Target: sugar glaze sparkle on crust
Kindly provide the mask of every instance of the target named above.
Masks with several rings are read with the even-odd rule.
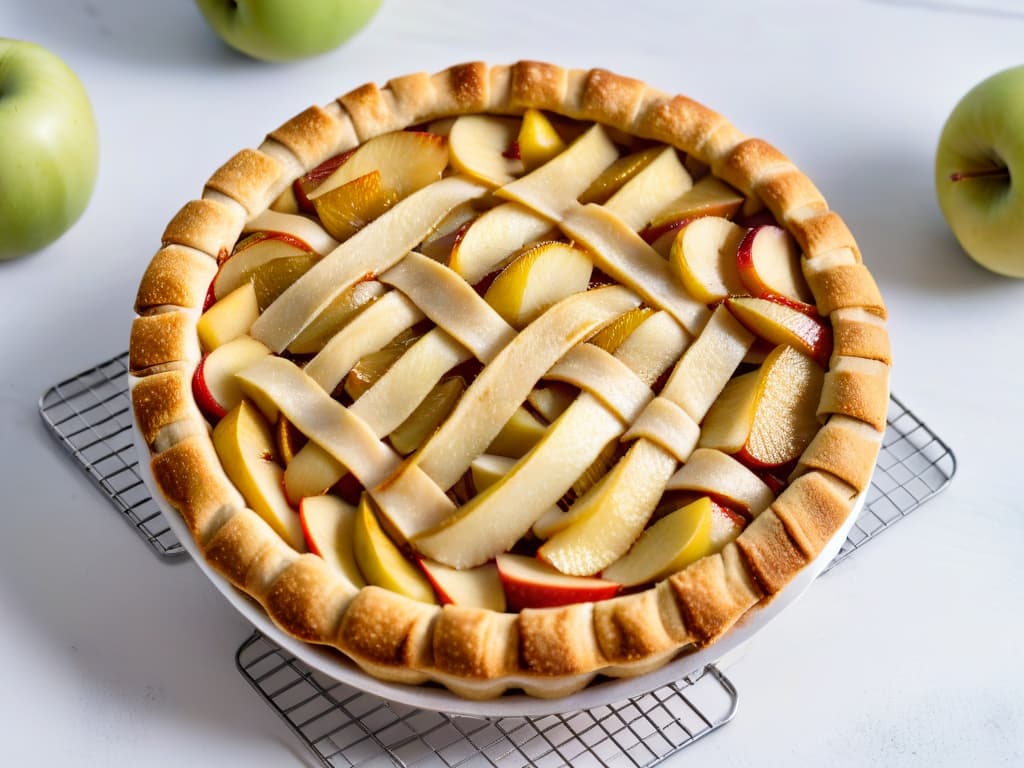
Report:
[[[159,250],[141,280],[130,342],[133,405],[151,452],[154,478],[167,501],[180,512],[211,566],[257,600],[283,630],[301,639],[337,648],[374,676],[407,683],[437,682],[468,698],[490,698],[514,687],[547,698],[578,691],[598,674],[625,676],[649,672],[687,647],[712,644],[749,609],[777,593],[823,549],[869,481],[884,429],[890,355],[883,301],[848,228],[812,184],[783,154],[761,140],[748,138],[722,116],[684,96],[669,96],[638,81],[603,70],[569,70],[536,61],[506,66],[463,64],[433,75],[419,73],[394,79],[384,86],[365,84],[328,105],[311,107],[269,134],[260,148],[242,150],[211,176],[200,199],[187,203],[168,225]],[[262,212],[296,175],[374,136],[440,118],[470,113],[521,114],[528,106],[669,144],[695,158],[746,195],[749,207],[766,207],[803,248],[803,267],[820,312],[832,320],[837,342],[818,413],[824,425],[799,461],[795,481],[731,544],[645,591],[602,602],[502,615],[478,609],[430,606],[374,586],[355,590],[314,555],[296,553],[246,504],[220,467],[205,421],[193,403],[189,379],[200,355],[195,328],[210,278],[241,233],[246,221]]]

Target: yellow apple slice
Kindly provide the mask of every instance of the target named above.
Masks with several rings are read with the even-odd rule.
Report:
[[[254,270],[251,277],[259,308],[262,311],[268,307],[293,283],[309,270],[320,258],[318,254],[312,253],[300,253],[289,257],[276,259],[261,265]]]
[[[365,586],[365,581],[356,563],[354,551],[354,535],[357,509],[333,495],[320,495],[303,498],[299,507],[299,516],[309,551],[321,557],[355,587]]]
[[[768,357],[760,368],[732,380],[709,411],[703,422],[700,447],[712,448],[731,454],[750,466],[771,467],[784,465],[798,458],[818,430],[816,413],[824,378],[824,370],[815,361],[791,347],[780,345]]]
[[[213,444],[227,475],[242,494],[247,504],[269,524],[287,544],[297,551],[306,551],[305,541],[299,517],[285,498],[282,483],[283,470],[275,459],[275,447],[269,425],[253,407],[243,400],[218,423],[213,431]]]
[[[422,602],[436,603],[433,589],[420,570],[407,559],[382,529],[368,498],[364,493],[356,513],[353,538],[355,560],[366,582]]]
[[[359,313],[383,295],[386,289],[378,280],[365,280],[355,284],[335,298],[322,313],[315,318],[288,346],[288,351],[293,354],[303,355],[319,353],[329,341]]]
[[[660,148],[655,147],[626,155],[616,160],[603,171],[578,198],[581,204],[594,203],[603,204],[624,185],[652,162],[661,152]]]
[[[209,416],[215,419],[221,418],[241,402],[243,394],[235,378],[235,374],[256,360],[268,354],[269,350],[264,345],[248,336],[242,335],[230,341],[220,345],[202,358],[193,375],[192,389],[197,405]]]
[[[618,151],[602,126],[595,124],[551,161],[524,176],[501,187],[495,194],[499,197],[521,203],[552,221],[559,221],[567,211],[578,206],[577,199],[600,173],[618,158]]]
[[[490,273],[504,266],[527,244],[534,242],[552,231],[552,222],[518,203],[504,203],[485,212],[472,222],[454,242],[447,265],[473,286]]]
[[[276,232],[259,232],[249,236],[241,241],[227,260],[222,264],[214,278],[213,285],[213,292],[216,299],[221,299],[244,283],[251,280],[254,272],[259,268],[275,260],[312,253],[312,249],[304,242],[290,235]]]
[[[490,562],[472,569],[460,570],[421,557],[418,562],[439,597],[442,604],[450,604],[478,608],[500,612],[504,612],[506,608],[505,595],[496,565]]]
[[[251,282],[246,282],[218,301],[202,314],[197,323],[196,331],[201,345],[204,350],[210,351],[238,337],[248,333],[252,325],[259,317],[259,307],[255,290]]]
[[[317,198],[358,178],[375,171],[379,172],[385,187],[394,191],[400,199],[440,179],[448,161],[448,148],[446,138],[431,133],[415,131],[394,131],[371,138],[359,147],[329,176],[307,195],[314,204]]]
[[[619,591],[620,585],[607,579],[570,576],[560,573],[534,558],[506,553],[499,556],[496,561],[497,567],[505,593],[508,609],[515,612],[531,608],[549,608],[585,602],[593,602],[611,598]]]
[[[625,555],[603,570],[602,577],[628,586],[651,583],[667,577],[712,552],[712,502],[705,496],[669,514],[644,531]]]
[[[680,161],[678,154],[673,147],[660,148],[651,162],[630,179],[604,203],[605,209],[617,216],[636,232],[646,226],[653,216],[669,202],[692,187],[692,179]]]
[[[739,278],[736,263],[737,250],[745,234],[745,229],[722,217],[705,216],[695,219],[679,228],[671,249],[670,262],[676,274],[690,295],[702,303],[711,304],[730,296],[745,295],[746,290]]]
[[[400,198],[399,189],[394,185],[385,185],[380,170],[375,170],[314,197],[312,200],[318,217],[329,234],[340,242],[346,240],[395,204]]]
[[[636,441],[603,481],[575,503],[573,508],[582,505],[582,510],[577,512],[574,522],[547,540],[538,551],[538,556],[563,573],[584,576],[597,574],[625,553],[641,533],[654,510],[668,480],[676,469],[677,462],[674,456],[654,443],[642,439]]]
[[[546,420],[550,423],[556,420],[571,404],[578,393],[571,387],[555,382],[545,382],[543,386],[539,386],[532,390],[527,399],[530,406]]]
[[[519,406],[487,448],[487,453],[516,459],[524,455],[543,438],[546,428],[544,424],[523,407]]]
[[[773,344],[784,344],[794,347],[822,365],[826,365],[831,355],[833,346],[831,330],[822,320],[775,300],[746,297],[729,298],[724,304],[742,324],[759,337]]]
[[[437,428],[444,419],[449,415],[465,388],[465,381],[460,377],[452,377],[436,385],[420,403],[409,417],[390,433],[389,438],[393,447],[402,455],[409,455],[419,448]]]
[[[346,472],[345,467],[330,455],[325,449],[313,442],[307,442],[287,463],[284,471],[283,484],[286,497],[293,506],[299,504],[305,497],[323,495],[337,483]]]
[[[592,344],[601,348],[610,353],[614,354],[624,341],[632,335],[635,330],[656,311],[650,307],[636,307],[610,323],[588,340]]]
[[[494,280],[484,295],[484,299],[514,328],[521,329],[555,303],[573,294],[585,291],[589,285],[593,264],[586,252],[569,244],[555,241],[542,243],[528,249],[506,267]]]
[[[566,145],[544,113],[536,109],[530,108],[524,112],[517,138],[520,157],[525,168],[528,172],[548,162],[565,149]]]
[[[495,187],[499,187],[522,175],[524,168],[521,159],[511,156],[509,150],[517,138],[521,123],[520,119],[480,115],[466,115],[458,118],[452,126],[448,137],[451,166],[461,173]]]

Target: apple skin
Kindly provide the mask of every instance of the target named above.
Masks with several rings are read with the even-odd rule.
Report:
[[[50,244],[67,231],[83,213],[92,195],[98,171],[99,139],[90,101],[84,86],[71,69],[55,54],[33,43],[0,38],[0,189],[4,190],[0,204],[0,259],[9,259],[35,252]]]
[[[967,254],[982,267],[1006,276],[1024,278],[1024,251],[1020,248],[1024,235],[1024,185],[1016,183],[1018,175],[1024,181],[1024,142],[1019,129],[1024,122],[1024,66],[1017,66],[997,73],[977,84],[954,107],[942,130],[935,157],[935,184],[938,203],[951,230]]]
[[[196,0],[197,5],[209,25],[229,46],[253,58],[273,62],[293,61],[325,53],[341,45],[370,21],[379,8],[381,0]]]

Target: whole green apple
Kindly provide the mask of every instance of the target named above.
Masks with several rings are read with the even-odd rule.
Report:
[[[89,98],[81,82],[68,66],[53,53],[33,43],[0,38],[0,259],[10,259],[39,250],[61,236],[83,213],[92,194],[98,167],[98,136]]]
[[[935,185],[939,205],[950,228],[968,255],[988,270],[1012,277],[1024,277],[1024,65],[999,72],[976,85],[955,106],[942,131],[935,160]]]
[[[228,45],[253,58],[275,62],[295,60],[321,54],[333,49],[352,36],[369,21],[379,8],[381,0],[195,0],[208,23]]]

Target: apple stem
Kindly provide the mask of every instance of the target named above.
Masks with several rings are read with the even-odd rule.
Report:
[[[997,167],[984,170],[976,171],[956,171],[950,174],[950,181],[957,182],[967,179],[978,178],[1005,178],[1009,179],[1010,175],[1008,167]]]

